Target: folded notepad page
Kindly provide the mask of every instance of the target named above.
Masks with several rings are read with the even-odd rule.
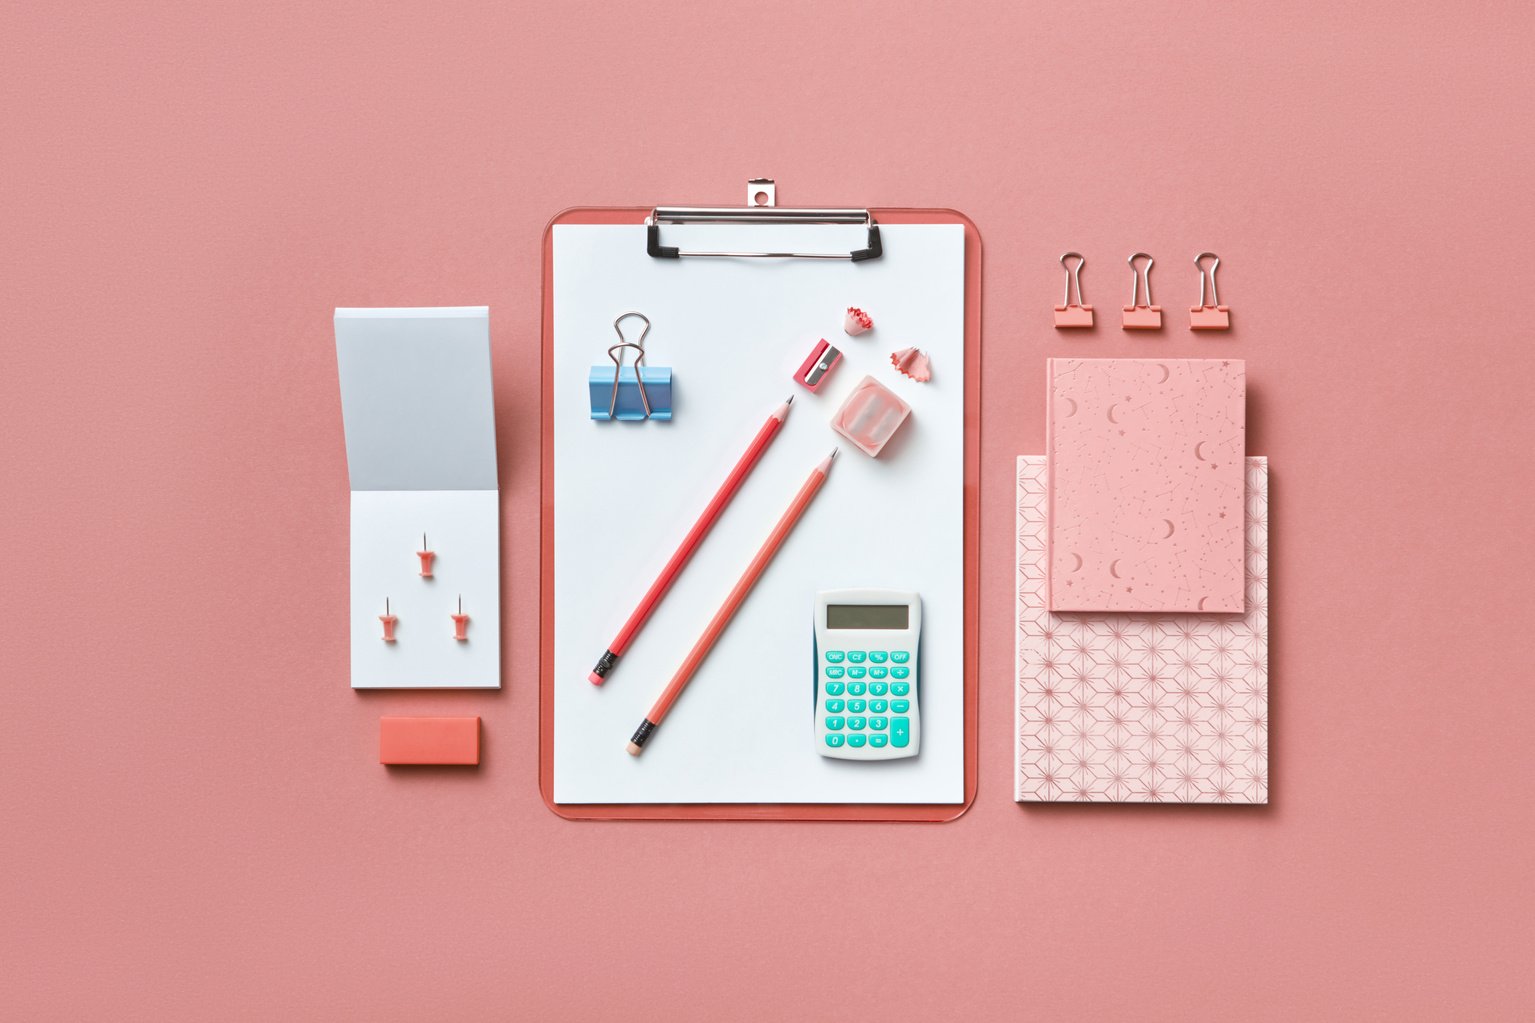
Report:
[[[1049,607],[1053,611],[1243,612],[1243,461],[1245,453],[1245,372],[1242,360],[1056,359],[1049,360],[1047,451],[1051,482],[1048,507]]]
[[[1265,457],[1246,458],[1246,510],[1236,518],[1245,525],[1247,606],[1241,615],[1205,613],[1141,614],[1054,613],[1046,608],[1046,515],[1048,472],[1044,456],[1019,457],[1017,478],[1016,801],[1266,803],[1268,796],[1268,466]]]

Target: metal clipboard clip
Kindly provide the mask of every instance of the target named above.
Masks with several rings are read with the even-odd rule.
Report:
[[[760,178],[747,181],[747,207],[655,207],[645,221],[647,232],[647,252],[652,258],[675,259],[686,257],[804,259],[860,261],[881,258],[882,246],[879,226],[868,209],[782,208],[776,206],[776,187],[773,179]],[[718,251],[688,250],[661,244],[661,225],[689,223],[740,224],[838,224],[861,225],[866,228],[866,247],[845,252],[762,251]]]
[[[649,367],[644,364],[645,352],[644,343],[652,325],[647,317],[632,310],[617,317],[613,324],[620,341],[606,349],[614,367],[593,366],[589,373],[590,419],[598,420],[642,421],[652,419],[668,421],[672,418],[671,367]],[[637,317],[645,323],[638,341],[628,341],[620,324],[629,317]],[[626,348],[635,351],[634,364],[625,367],[623,353]]]

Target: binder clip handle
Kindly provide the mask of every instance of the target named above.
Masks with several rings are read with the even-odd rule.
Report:
[[[1083,303],[1080,279],[1080,273],[1085,263],[1085,257],[1075,251],[1064,253],[1059,260],[1066,273],[1065,290],[1062,303],[1054,308],[1054,324],[1057,329],[1072,328],[1091,328],[1093,324],[1093,306]],[[1074,266],[1067,263],[1071,259],[1077,260]]]
[[[632,348],[635,352],[635,377],[646,420],[651,417],[652,411],[643,377],[644,358],[645,354],[644,342],[651,328],[651,321],[643,314],[633,310],[620,315],[614,322],[614,329],[621,342],[608,348],[608,355],[615,365],[608,413],[610,420],[614,415],[618,401],[621,370],[623,366],[621,350]],[[636,317],[644,322],[644,328],[638,340],[631,342],[625,337],[621,323],[628,317]]]
[[[1200,272],[1200,299],[1199,304],[1201,308],[1218,307],[1219,303],[1218,294],[1216,288],[1216,274],[1220,261],[1219,257],[1215,253],[1206,251],[1201,253],[1195,257],[1194,264]],[[1202,262],[1207,257],[1212,258],[1213,262],[1207,271]],[[1206,285],[1208,281],[1210,302],[1206,302]]]

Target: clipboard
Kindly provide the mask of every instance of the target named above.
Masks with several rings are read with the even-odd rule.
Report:
[[[776,207],[771,181],[749,181],[747,207],[579,207],[565,210],[551,220],[544,234],[541,350],[542,408],[541,418],[539,772],[541,796],[552,812],[571,820],[839,820],[944,822],[959,817],[973,804],[977,785],[978,733],[978,559],[982,246],[979,232],[970,220],[954,210],[898,208],[844,209]],[[776,802],[558,802],[555,787],[555,517],[555,387],[574,383],[555,380],[555,229],[563,225],[643,225],[648,257],[659,260],[711,259],[760,260],[766,265],[791,260],[834,260],[854,262],[884,258],[881,225],[918,225],[943,224],[962,227],[964,260],[963,299],[964,361],[962,503],[963,599],[962,800],[942,803]],[[864,226],[866,244],[845,249],[720,251],[676,245],[666,229],[673,224],[839,224]],[[624,683],[649,688],[654,681],[630,679]]]

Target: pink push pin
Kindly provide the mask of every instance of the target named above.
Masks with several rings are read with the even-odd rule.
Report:
[[[389,601],[386,597],[386,614],[378,617],[383,627],[383,642],[392,643],[396,641],[395,631],[398,618],[390,612]]]
[[[1063,304],[1054,307],[1054,326],[1058,329],[1089,328],[1093,327],[1093,307],[1083,303],[1080,282],[1080,272],[1085,263],[1085,257],[1075,252],[1067,252],[1060,257],[1060,261],[1067,274]],[[1071,258],[1078,260],[1075,267],[1068,266],[1066,261]],[[1075,291],[1076,301],[1072,301],[1073,290]]]
[[[462,599],[461,594],[458,599],[458,612],[451,615],[454,625],[454,638],[458,641],[467,641],[467,626],[471,617],[462,612]]]
[[[1215,274],[1220,262],[1219,256],[1212,252],[1202,252],[1195,258],[1194,265],[1200,270],[1200,296],[1199,305],[1190,308],[1190,330],[1226,330],[1230,328],[1229,310],[1227,306],[1219,303],[1215,280]],[[1213,258],[1214,262],[1207,270],[1202,264],[1202,260],[1207,257]],[[1208,281],[1209,303],[1206,303],[1206,285]]]
[[[1162,325],[1162,311],[1160,306],[1152,303],[1149,275],[1155,260],[1150,255],[1142,252],[1136,252],[1129,257],[1128,262],[1133,272],[1132,295],[1131,303],[1123,308],[1123,330],[1159,330]],[[1145,258],[1144,270],[1137,266],[1136,260]],[[1142,289],[1145,294],[1144,304],[1139,300]]]
[[[428,548],[426,534],[422,534],[422,550],[417,553],[420,560],[420,576],[424,578],[433,578],[433,564],[436,553]]]

